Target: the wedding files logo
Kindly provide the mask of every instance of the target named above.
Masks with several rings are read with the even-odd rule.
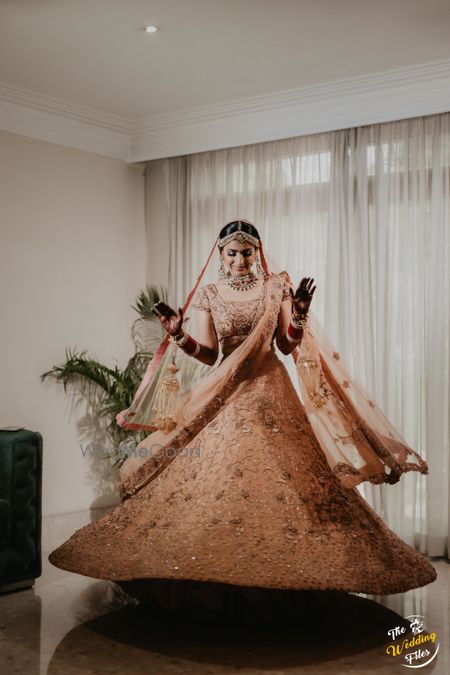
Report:
[[[427,633],[424,628],[424,617],[420,615],[411,615],[404,618],[410,623],[409,628],[403,625],[390,628],[387,632],[391,642],[386,648],[386,653],[390,656],[394,657],[403,666],[409,668],[420,668],[428,665],[436,658],[439,648],[439,643],[436,632]]]

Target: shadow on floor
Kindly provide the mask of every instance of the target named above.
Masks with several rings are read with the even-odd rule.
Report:
[[[345,672],[353,670],[345,660],[351,656],[352,665],[370,672],[372,665],[378,669],[384,663],[392,665],[392,659],[384,653],[388,641],[387,630],[397,625],[409,629],[409,622],[394,612],[370,600],[339,591],[276,591],[197,582],[154,580],[151,588],[147,582],[144,595],[142,587],[122,582],[121,587],[145,600],[146,604],[127,604],[104,615],[83,623],[68,633],[56,649],[48,669],[49,674],[82,672],[88,674],[100,670],[103,674],[119,672],[121,666],[129,673],[157,672],[162,675],[172,671],[177,660],[182,661],[183,673],[228,672],[243,668],[267,669],[276,670],[309,666],[308,672]],[[86,608],[90,601],[86,594],[81,600]],[[86,593],[95,595],[95,586],[87,589]]]

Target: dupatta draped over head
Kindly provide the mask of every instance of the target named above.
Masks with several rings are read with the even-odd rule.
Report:
[[[364,389],[350,373],[343,360],[324,334],[318,321],[310,310],[308,324],[301,343],[292,353],[303,405],[315,435],[332,470],[345,487],[351,488],[364,481],[375,484],[396,483],[403,472],[414,471],[428,473],[427,464],[404,440]],[[150,434],[140,445],[157,449],[131,473],[124,473],[119,489],[123,499],[134,494],[164,469],[194,438],[243,387],[252,386],[253,375],[268,352],[273,348],[272,341],[277,325],[284,287],[291,281],[287,272],[276,273],[268,269],[261,242],[259,250],[264,276],[262,300],[264,310],[248,335],[229,355],[213,367],[199,367],[197,377],[191,377],[188,383],[183,384],[183,369],[180,365],[181,389],[176,406],[173,429],[158,429],[154,404],[162,381],[166,377],[176,349],[178,358],[184,364],[196,360],[182,353],[165,335],[150,363],[130,407],[119,414],[116,419],[119,426],[128,429],[148,430]],[[217,239],[203,268],[183,307],[185,317],[195,293],[211,262],[217,243]]]

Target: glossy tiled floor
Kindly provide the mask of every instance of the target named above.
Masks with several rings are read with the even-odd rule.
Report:
[[[337,594],[303,619],[295,622],[264,625],[239,623],[238,619],[228,625],[207,621],[168,617],[142,608],[133,603],[116,585],[64,572],[51,566],[44,555],[44,572],[33,588],[0,596],[0,674],[42,675],[48,673],[60,675],[123,674],[186,674],[193,675],[234,673],[249,674],[261,673],[276,674],[359,673],[363,674],[406,673],[399,659],[386,655],[387,630],[405,621],[401,618],[411,614],[423,614],[426,630],[437,634],[440,644],[439,653],[430,665],[415,671],[445,675],[450,674],[449,609],[450,565],[444,560],[432,561],[438,572],[438,580],[427,587],[399,595],[371,597]]]

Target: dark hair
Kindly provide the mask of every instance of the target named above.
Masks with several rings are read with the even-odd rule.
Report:
[[[241,231],[241,232],[245,232],[260,240],[260,236],[256,228],[250,223],[246,221],[241,220],[239,221],[232,221],[228,223],[220,230],[219,237],[220,239],[230,234]]]

